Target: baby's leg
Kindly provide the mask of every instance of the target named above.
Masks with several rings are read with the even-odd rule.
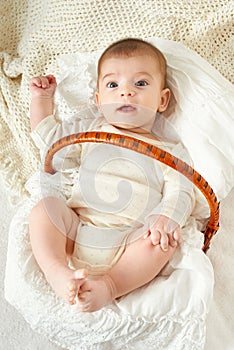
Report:
[[[42,200],[32,209],[30,217],[29,228],[30,238],[33,252],[37,262],[44,273],[47,280],[57,295],[61,297],[71,304],[75,304],[75,298],[87,274],[85,270],[73,270],[68,267],[68,255],[73,253],[74,246],[74,242],[77,228],[79,221],[78,217],[74,211],[66,206],[66,204],[60,200],[54,197],[47,197]]]
[[[151,238],[149,237],[146,239],[141,238],[127,246],[125,251],[119,260],[106,275],[97,280],[87,280],[81,287],[79,293],[79,307],[80,311],[92,312],[97,310],[108,304],[116,298],[126,294],[141,286],[142,286],[151,281],[162,269],[173,255],[176,249],[177,248],[169,246],[167,252],[161,250],[160,245],[156,246],[152,245]]]

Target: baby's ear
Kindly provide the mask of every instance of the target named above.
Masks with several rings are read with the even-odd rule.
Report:
[[[159,112],[162,112],[166,110],[168,106],[170,98],[171,93],[169,88],[166,88],[162,90],[161,94],[161,98],[160,103],[158,109]]]
[[[97,91],[95,91],[95,100],[98,107],[100,106],[99,92]]]

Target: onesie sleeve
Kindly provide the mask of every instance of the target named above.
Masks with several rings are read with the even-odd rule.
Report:
[[[61,120],[54,115],[49,115],[40,122],[32,132],[31,136],[35,144],[40,150],[41,160],[51,145],[59,139],[65,136],[89,130],[90,125],[93,121],[93,118],[91,119],[80,116],[78,117],[71,117],[66,120]]]
[[[193,210],[195,203],[195,198],[194,187],[193,183],[180,173],[166,165],[163,164],[162,166],[164,178],[164,183],[162,189],[162,198],[158,206],[151,211],[148,217],[154,214],[160,215],[164,215],[171,218],[176,222],[182,227],[184,226],[188,218],[191,214]],[[179,158],[189,163],[188,155],[186,153],[179,145],[171,152]]]
[[[59,122],[56,120],[54,115],[49,115],[40,122],[33,131],[32,130],[31,136],[35,144],[40,151],[41,152],[43,152],[47,147],[53,143],[54,135],[56,135],[57,130],[59,127]]]
[[[175,170],[171,169],[165,173],[165,182],[163,188],[163,195],[162,199],[160,203],[149,215],[156,214],[164,215],[169,217],[179,224],[182,228],[186,222],[188,218],[191,214],[194,206],[194,191],[193,184],[191,183],[181,175],[175,172]]]
[[[63,137],[75,133],[83,132],[88,130],[93,119],[79,117],[71,117],[66,120],[60,120],[54,115],[49,115],[38,124],[31,134],[31,136],[35,144],[40,150],[41,162],[41,172],[43,172],[45,157],[49,148],[58,140]],[[81,149],[81,144],[75,144],[63,148],[54,155],[53,162],[53,168],[56,172],[56,176],[51,176],[50,186],[51,192],[54,187],[54,192],[61,192],[67,199],[70,197],[73,184],[78,175],[80,163]],[[48,176],[44,182],[48,182]],[[52,183],[54,180],[54,186]]]

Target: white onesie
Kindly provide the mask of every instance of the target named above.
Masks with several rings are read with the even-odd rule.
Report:
[[[55,155],[53,165],[57,172],[56,176],[50,175],[56,179],[56,191],[52,191],[51,186],[41,189],[44,196],[57,192],[65,196],[67,205],[75,210],[79,217],[80,221],[77,233],[76,248],[72,262],[77,267],[85,266],[92,270],[102,273],[116,262],[123,252],[127,243],[143,235],[147,231],[146,220],[151,214],[162,214],[171,218],[183,227],[191,213],[194,205],[194,194],[193,185],[185,177],[166,165],[146,156],[127,149],[111,145],[91,143],[83,143],[65,148]],[[103,116],[93,120],[75,120],[60,122],[52,115],[44,119],[36,128],[32,134],[35,143],[41,151],[42,161],[48,148],[61,137],[74,133],[91,130],[125,134],[155,145],[168,151],[181,158],[185,154],[182,145],[154,140],[132,132],[114,127],[108,124]]]

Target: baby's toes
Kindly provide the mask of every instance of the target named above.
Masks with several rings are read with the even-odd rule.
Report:
[[[75,305],[76,303],[75,297],[69,297],[68,303],[71,305]]]
[[[89,311],[90,307],[90,292],[88,291],[86,292],[84,292],[78,293],[78,301],[79,299],[78,305],[79,311],[83,312],[88,311]]]
[[[90,292],[88,291],[84,291],[86,292],[81,291],[81,288],[78,294],[78,298],[80,302],[85,303],[89,301],[90,299]]]
[[[78,283],[79,279],[80,280],[80,284],[84,281],[82,280],[88,276],[88,270],[84,269],[77,269],[79,270],[75,270],[73,273],[74,279],[76,279]]]
[[[75,281],[70,281],[69,285],[68,286],[68,303],[72,305],[75,304],[75,299],[77,292],[76,281],[74,280]]]

